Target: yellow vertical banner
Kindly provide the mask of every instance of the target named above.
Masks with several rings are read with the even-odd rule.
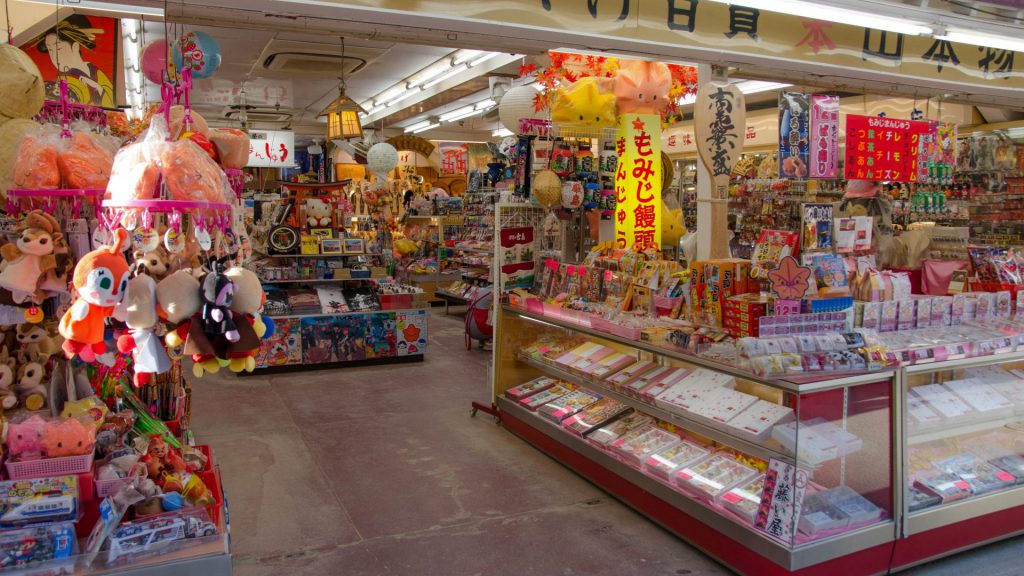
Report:
[[[616,247],[620,249],[660,250],[662,224],[661,220],[662,210],[661,118],[655,114],[624,114],[619,116],[618,136],[616,142],[616,150],[619,158],[615,181],[617,205],[615,218]]]

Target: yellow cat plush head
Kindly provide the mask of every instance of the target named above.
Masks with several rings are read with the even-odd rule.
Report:
[[[662,222],[661,245],[661,249],[673,248],[677,246],[681,237],[687,232],[684,224],[682,208],[670,209],[663,203],[662,210]]]
[[[577,81],[567,88],[558,90],[554,101],[551,107],[553,123],[566,126],[607,127],[614,126],[616,122],[616,96],[605,89],[608,79],[602,79],[587,77]]]
[[[643,114],[662,114],[668,105],[668,96],[672,82],[672,75],[667,65],[659,62],[650,62],[635,60],[622,61],[616,77],[615,90],[619,114],[626,114],[636,113]]]

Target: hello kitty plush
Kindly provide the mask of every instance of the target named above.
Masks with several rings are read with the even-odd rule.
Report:
[[[10,291],[14,302],[19,304],[30,300],[40,304],[43,297],[38,294],[39,281],[50,271],[56,269],[55,244],[63,241],[59,225],[53,217],[39,210],[35,210],[28,214],[19,230],[19,236],[15,242],[4,245],[0,250],[3,260],[3,268],[0,272],[0,286]]]
[[[319,198],[309,198],[305,200],[305,208],[307,224],[311,227],[327,227],[331,226],[331,218],[332,208],[330,204]]]
[[[77,355],[85,362],[93,363],[98,355],[106,352],[104,341],[104,323],[124,297],[130,275],[129,266],[122,252],[122,247],[128,236],[127,230],[119,228],[114,231],[114,245],[102,247],[87,254],[79,261],[74,270],[73,282],[78,298],[60,321],[59,332],[65,339],[62,348],[69,359]]]
[[[29,460],[42,458],[42,435],[46,422],[39,415],[34,415],[19,423],[11,422],[8,426],[6,442],[9,456],[16,460]]]

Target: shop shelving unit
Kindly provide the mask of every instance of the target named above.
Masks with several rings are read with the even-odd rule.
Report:
[[[493,380],[495,401],[505,428],[737,572],[756,576],[789,574],[812,575],[880,574],[1024,532],[1024,483],[961,500],[910,511],[910,489],[915,479],[910,464],[915,449],[930,442],[960,443],[993,432],[1016,432],[1019,443],[1024,437],[1024,413],[1008,414],[916,432],[908,427],[907,393],[916,386],[947,381],[986,367],[1024,368],[1024,352],[920,365],[872,373],[816,379],[768,379],[673,348],[671,344],[626,338],[545,314],[501,305],[496,324]],[[620,402],[656,418],[691,437],[759,459],[776,459],[808,470],[812,484],[825,488],[848,486],[885,511],[883,518],[874,523],[815,539],[800,536],[789,543],[778,540],[721,508],[642,472],[581,437],[569,433],[504,396],[505,390],[541,375],[561,379]],[[790,451],[770,438],[762,443],[735,435],[726,427],[699,419],[684,411],[667,410],[621,393],[609,385],[517,352],[544,333],[573,334],[656,363],[693,369],[704,368],[736,378],[736,389],[793,408],[798,423],[796,449]],[[863,443],[861,449],[825,462],[811,462],[798,455],[808,420],[820,418],[858,437]]]

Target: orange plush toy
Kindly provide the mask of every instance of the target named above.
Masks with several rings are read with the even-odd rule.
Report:
[[[69,359],[77,355],[85,362],[94,363],[97,354],[103,354],[106,350],[104,342],[104,320],[113,313],[115,307],[123,299],[130,275],[128,263],[122,253],[122,247],[128,236],[128,232],[120,228],[114,231],[115,242],[113,246],[104,246],[85,255],[76,265],[73,276],[73,282],[78,298],[62,318],[59,325],[59,332],[65,339],[63,349]]]
[[[672,84],[671,72],[666,64],[658,62],[651,62],[635,60],[621,62],[616,78],[615,85],[615,93],[619,114],[626,114],[634,113],[641,114],[662,114],[669,103],[668,95]]]

